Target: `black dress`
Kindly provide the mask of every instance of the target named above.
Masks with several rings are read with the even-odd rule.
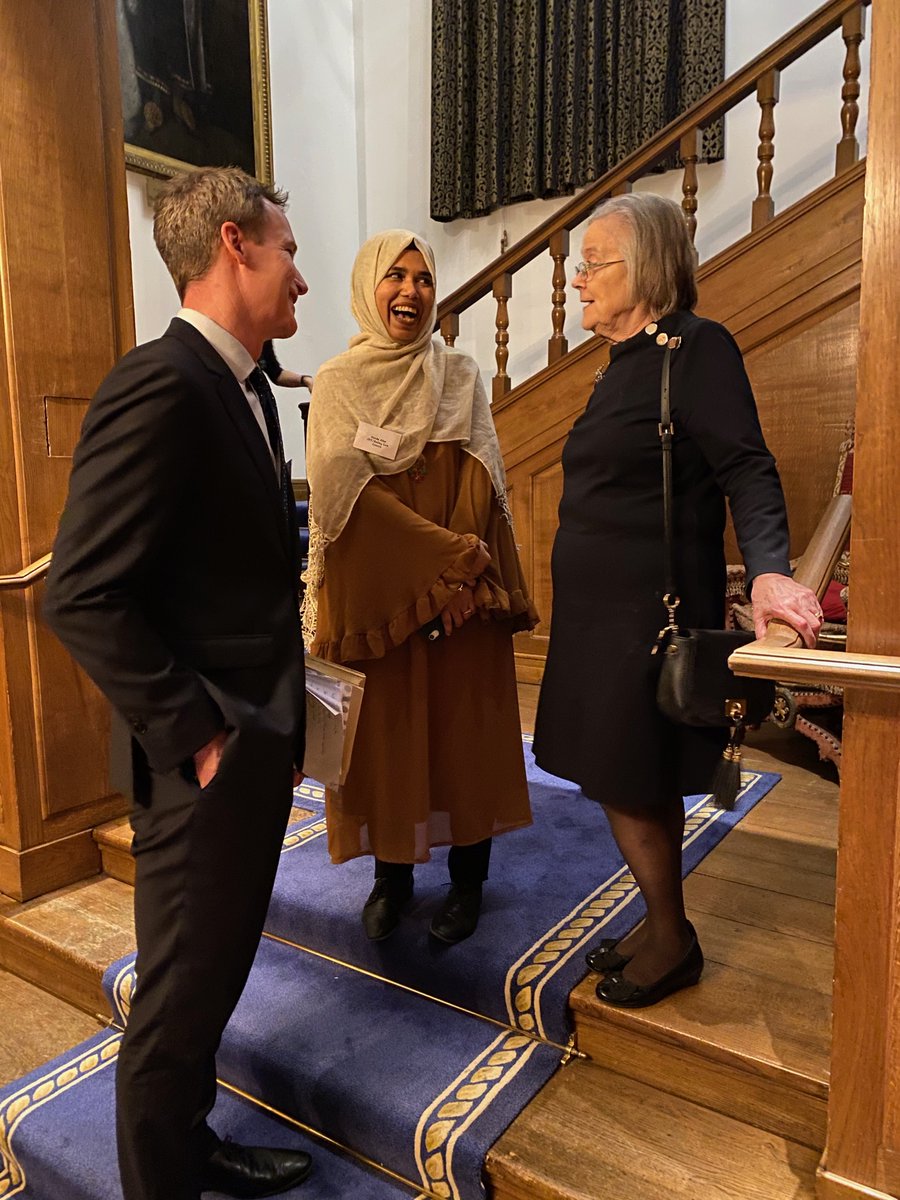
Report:
[[[681,625],[721,629],[724,617],[725,566],[723,540],[727,495],[749,582],[763,572],[790,574],[785,503],[774,460],[765,445],[749,381],[736,343],[724,327],[688,312],[676,312],[612,348],[609,366],[571,432],[562,456],[564,485],[552,558],[553,610],[549,649],[538,708],[534,748],[536,761],[546,771],[577,782],[588,797],[620,806],[651,806],[706,790],[725,740],[723,731],[679,727],[665,720],[654,705],[660,658],[649,653],[666,618],[662,602],[664,568],[661,455],[658,427],[663,349],[656,340],[661,333],[682,336],[681,346],[671,354],[671,396],[674,425],[674,484],[676,576],[681,602],[677,617]]]

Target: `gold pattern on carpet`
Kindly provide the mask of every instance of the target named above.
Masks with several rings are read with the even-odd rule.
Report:
[[[22,1121],[32,1113],[76,1084],[104,1069],[117,1057],[122,1034],[116,1033],[107,1040],[72,1059],[9,1097],[0,1107],[0,1196],[5,1200],[22,1192],[26,1185],[25,1173],[15,1157],[12,1145],[13,1136]]]

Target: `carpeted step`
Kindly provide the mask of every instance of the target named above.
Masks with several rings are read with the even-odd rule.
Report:
[[[428,994],[565,1045],[570,1033],[566,997],[585,973],[584,952],[601,937],[622,935],[643,916],[643,904],[633,877],[623,865],[600,806],[584,797],[575,785],[545,774],[536,767],[527,738],[525,750],[534,825],[496,839],[479,927],[471,938],[456,947],[439,946],[428,934],[429,923],[447,892],[446,850],[435,850],[432,861],[415,868],[415,900],[395,933],[385,942],[373,943],[366,939],[359,914],[372,885],[372,859],[360,858],[334,868],[327,857],[324,820],[311,820],[292,843],[287,838],[266,924],[268,932],[417,989]],[[736,811],[717,810],[706,797],[688,798],[683,868],[687,874],[777,782],[778,775],[747,772]],[[298,803],[323,806],[323,791],[309,781],[298,789]]]
[[[552,1076],[562,1057],[559,1049],[433,1001],[388,982],[266,937],[261,944],[245,993],[227,1029],[217,1057],[219,1078],[286,1115],[326,1135],[405,1178],[439,1191],[453,1183],[453,1195],[469,1200],[482,1197],[481,1172],[485,1154],[527,1101]],[[128,964],[120,964],[107,975],[110,987],[126,1005],[134,978]]]
[[[0,1160],[0,1194],[27,1200],[122,1200],[116,1163],[114,1104],[114,1070],[121,1034],[109,1029],[98,1034],[0,1093],[0,1140],[5,1149]],[[243,1144],[305,1149],[314,1156],[313,1173],[301,1187],[282,1194],[287,1200],[402,1200],[416,1192],[347,1156],[337,1152],[269,1114],[247,1100],[220,1087],[215,1113],[217,1132]],[[219,1193],[204,1192],[210,1200]]]
[[[302,529],[308,527],[308,518],[309,504],[308,500],[296,500],[295,504],[298,524]]]

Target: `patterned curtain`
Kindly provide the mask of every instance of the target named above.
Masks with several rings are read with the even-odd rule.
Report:
[[[723,80],[725,0],[432,0],[432,107],[431,216],[437,220],[479,216],[511,202],[567,195],[599,177]],[[708,162],[724,155],[721,122],[705,131],[701,156]]]

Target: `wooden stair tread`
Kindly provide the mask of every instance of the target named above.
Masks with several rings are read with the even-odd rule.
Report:
[[[94,828],[93,835],[99,845],[124,851],[130,853],[132,841],[132,831],[128,817],[122,817]],[[288,823],[296,823],[314,814],[312,810],[294,803]]]
[[[721,851],[735,854],[759,864],[790,868],[798,874],[821,874],[833,880],[836,875],[837,852],[834,845],[817,845],[806,842],[794,845],[780,836],[773,836],[761,829],[747,826],[746,820],[729,832],[724,840],[698,867],[698,871],[705,870],[710,859]]]
[[[747,884],[751,887],[765,887],[779,895],[794,896],[801,900],[812,900],[834,908],[834,874],[809,869],[803,861],[804,855],[798,852],[791,863],[766,862],[732,846],[733,832],[694,870],[694,875],[711,875],[720,880]],[[801,846],[799,850],[809,850],[810,846]]]
[[[686,906],[690,912],[723,917],[765,930],[781,933],[831,946],[833,942],[834,904],[789,895],[769,889],[763,877],[753,886],[698,871],[687,877],[684,888]]]
[[[629,1196],[629,1200],[809,1200],[815,1196],[815,1174],[820,1156],[818,1152],[590,1063],[574,1062],[557,1073],[512,1124],[487,1155],[486,1166],[496,1200],[602,1200],[607,1197]]]
[[[571,993],[570,1004],[575,1014],[579,1048],[594,1057],[602,1057],[603,1027],[625,1027],[655,1041],[694,1051],[697,1056],[785,1083],[812,1096],[826,1097],[830,1049],[830,994],[708,960],[701,986],[684,990],[647,1009],[625,1010],[602,1004],[594,993],[596,977],[588,977]]]
[[[38,987],[4,970],[0,970],[0,1086],[4,1086],[37,1068],[42,1064],[67,1050],[71,1046],[91,1036],[101,1027],[98,1021]]]
[[[93,835],[99,845],[113,847],[130,852],[133,834],[128,817],[122,817],[94,828]]]
[[[0,965],[81,1009],[92,1014],[108,1012],[101,984],[103,974],[110,963],[134,950],[133,891],[125,882],[103,876],[58,890],[23,904],[7,903],[0,908]]]

